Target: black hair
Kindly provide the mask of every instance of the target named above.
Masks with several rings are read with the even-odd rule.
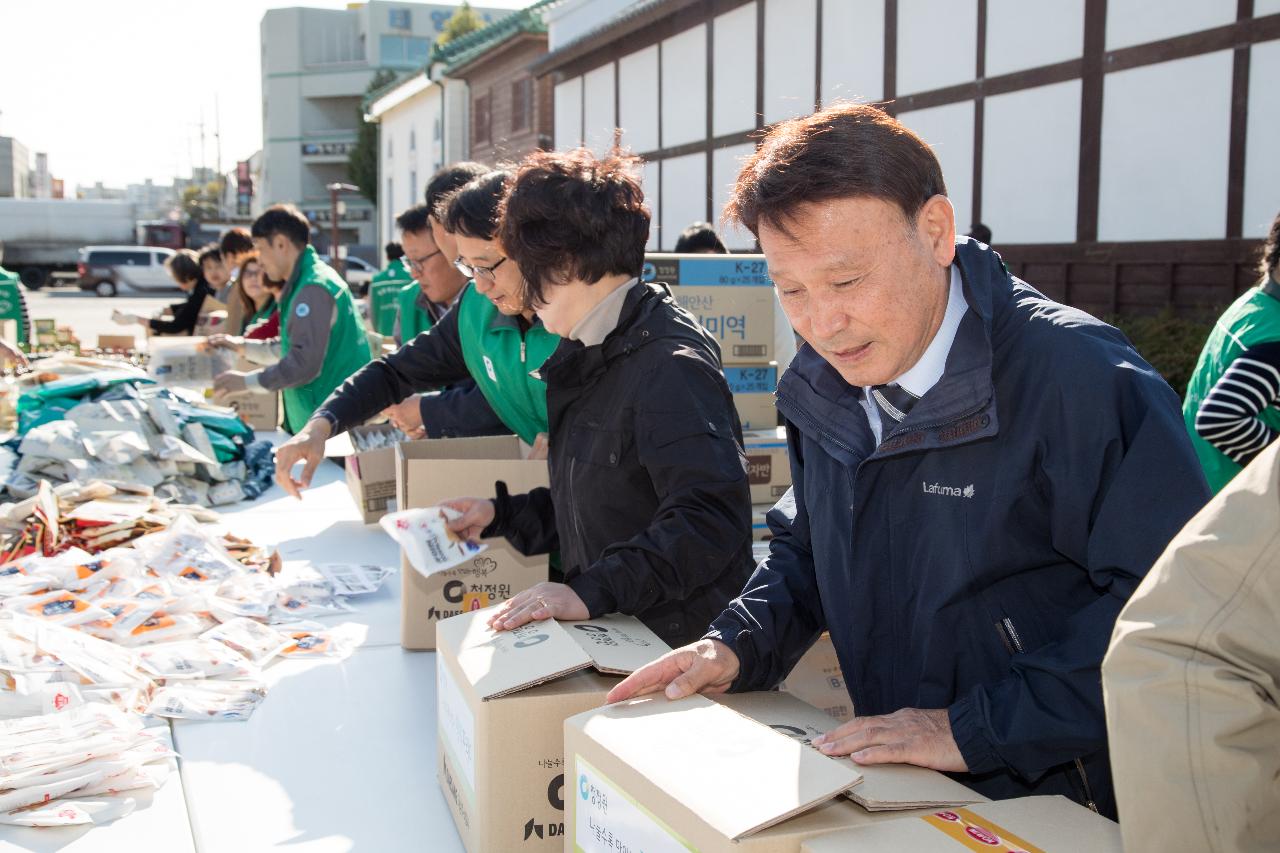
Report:
[[[437,215],[437,219],[448,232],[478,239],[491,240],[496,233],[498,224],[498,210],[515,173],[505,170],[495,170],[473,180],[460,189],[444,197],[439,204],[443,207],[443,216]]]
[[[1277,214],[1271,225],[1268,237],[1264,245],[1263,254],[1260,270],[1263,276],[1274,278],[1277,269],[1280,265],[1280,214]]]
[[[695,222],[684,229],[677,240],[674,251],[678,253],[693,253],[710,251],[719,254],[727,254],[728,250],[712,225],[706,222]]]
[[[403,257],[405,253],[402,245],[399,242],[391,241],[384,245],[384,251],[388,262],[397,260]]]
[[[197,255],[192,249],[180,249],[164,263],[174,280],[181,283],[196,282],[202,278],[201,264]]]
[[[427,204],[416,205],[401,213],[395,220],[396,224],[402,232],[412,234],[419,234],[425,231],[430,232],[430,220],[431,208]]]
[[[425,191],[425,201],[428,213],[433,213],[439,200],[444,196],[462,187],[474,179],[479,177],[490,171],[489,167],[473,161],[463,161],[443,167],[435,172],[428,181]]]
[[[202,268],[206,261],[213,260],[222,262],[222,252],[218,244],[212,243],[202,248],[198,254],[198,261]]]
[[[253,223],[251,229],[251,237],[271,241],[277,233],[284,236],[297,247],[305,247],[310,241],[310,224],[306,217],[292,204],[277,204],[266,209]]]
[[[967,236],[989,246],[992,241],[992,232],[990,228],[984,224],[979,222],[972,225]]]
[[[250,232],[241,226],[230,229],[222,235],[219,245],[223,255],[233,254],[237,255],[253,251],[253,245]]]

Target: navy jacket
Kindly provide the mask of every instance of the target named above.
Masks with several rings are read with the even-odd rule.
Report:
[[[787,422],[794,487],[768,515],[774,537],[769,556],[707,634],[733,646],[742,664],[734,690],[768,689],[781,680],[823,629],[830,631],[857,714],[877,716],[906,707],[947,708],[955,739],[971,772],[956,777],[992,799],[1057,792],[1115,816],[1099,668],[1119,611],[1171,538],[1210,495],[1181,420],[1178,397],[1117,330],[1084,313],[1053,302],[1005,272],[998,255],[978,243],[961,239],[956,256],[968,305],[940,381],[877,446],[859,402],[861,389],[849,386],[812,348],[804,346],[778,386],[778,405]]]

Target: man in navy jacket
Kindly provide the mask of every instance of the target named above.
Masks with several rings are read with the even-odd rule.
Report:
[[[1077,310],[1053,302],[1007,272],[990,247],[955,235],[954,214],[937,160],[920,138],[876,108],[845,104],[775,126],[739,175],[729,213],[758,236],[784,309],[806,343],[778,386],[778,407],[786,419],[794,487],[768,515],[773,537],[769,556],[700,642],[676,651],[625,680],[608,698],[613,701],[665,688],[667,696],[772,688],[824,630],[830,632],[858,717],[815,742],[824,752],[864,763],[908,763],[945,771],[992,798],[1061,793],[1112,817],[1115,813],[1099,670],[1118,612],[1174,534],[1208,499],[1208,491],[1182,423],[1177,396],[1116,330]]]

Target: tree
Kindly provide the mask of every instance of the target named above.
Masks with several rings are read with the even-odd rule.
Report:
[[[442,45],[484,27],[485,23],[478,13],[464,0],[445,24],[442,33],[437,39],[437,44]]]
[[[373,203],[377,204],[378,184],[378,161],[379,143],[378,124],[364,121],[364,109],[362,103],[357,109],[357,141],[348,155],[347,174],[350,181],[360,188],[361,194]],[[366,96],[388,85],[396,79],[395,73],[387,69],[379,69],[366,89]]]
[[[181,206],[184,215],[199,222],[216,220],[218,217],[221,186],[220,182],[216,180],[203,185],[192,185],[185,188],[182,193]]]

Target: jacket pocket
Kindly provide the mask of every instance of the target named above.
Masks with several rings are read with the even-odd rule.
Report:
[[[621,431],[593,429],[582,427],[574,427],[570,433],[570,446],[567,454],[575,460],[599,466],[617,468],[622,461],[623,437]]]
[[[685,439],[703,436],[728,440],[737,440],[726,418],[718,418],[705,414],[700,417],[690,417],[690,413],[681,413],[648,413],[642,416],[641,425],[648,435],[650,446],[657,448],[663,448]]]

